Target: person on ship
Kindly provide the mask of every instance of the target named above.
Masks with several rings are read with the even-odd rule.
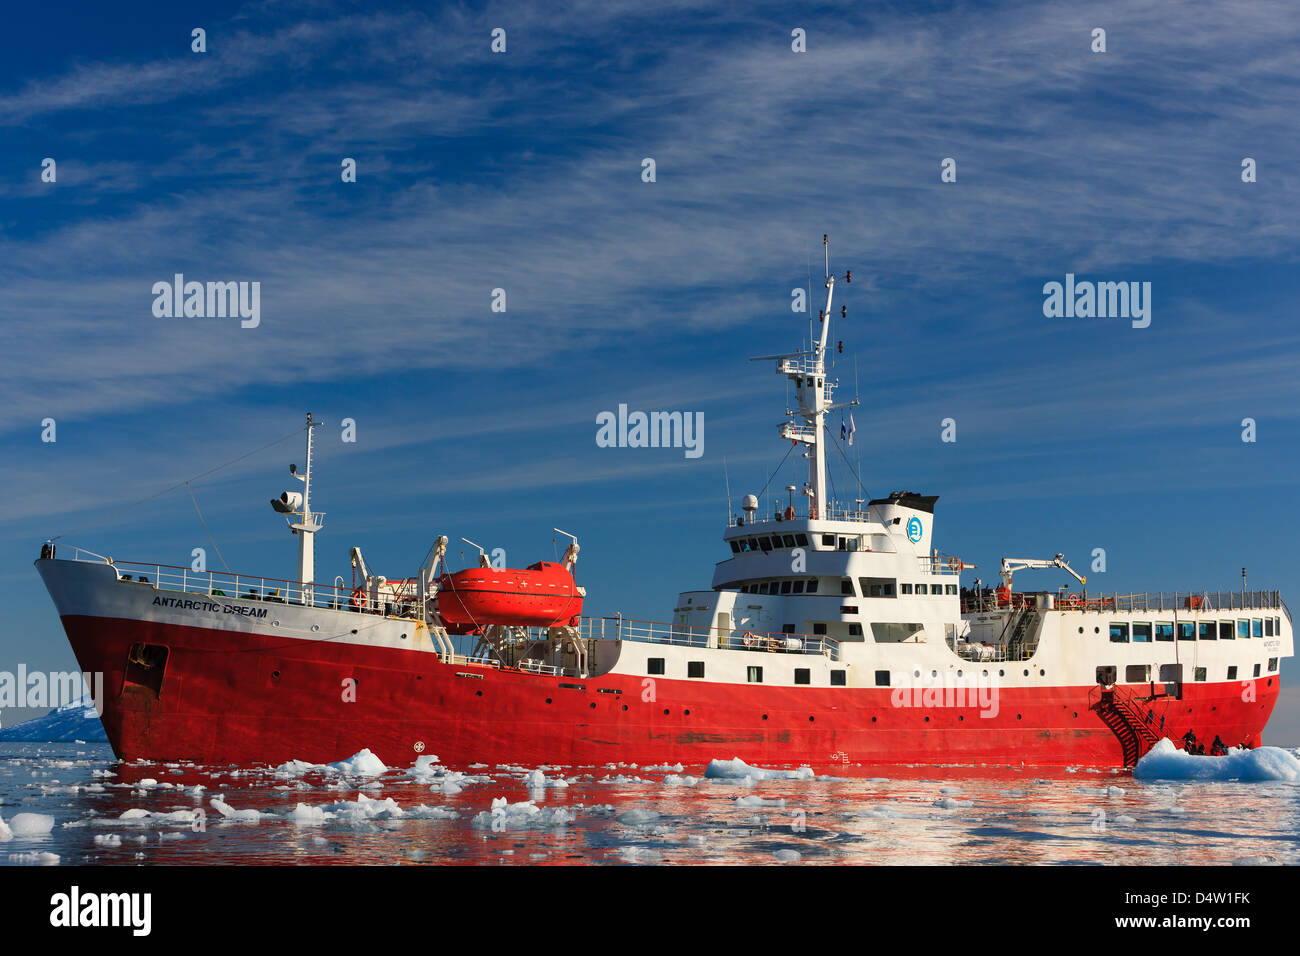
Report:
[[[1182,739],[1184,746],[1184,750],[1189,753],[1194,753],[1197,740],[1193,730],[1189,729]]]
[[[1227,752],[1226,746],[1217,733],[1210,749],[1210,756],[1224,756]]]

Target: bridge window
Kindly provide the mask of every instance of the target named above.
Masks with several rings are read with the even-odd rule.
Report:
[[[800,533],[795,535],[796,542],[799,547],[806,547],[808,544],[808,538],[806,534]]]
[[[1249,639],[1250,633],[1250,623],[1246,620],[1237,620],[1237,637],[1241,639]]]
[[[1264,636],[1270,637],[1274,635],[1274,622],[1272,617],[1264,620],[1265,627]]]
[[[858,579],[863,597],[894,597],[894,579],[863,577]]]
[[[1155,635],[1157,641],[1174,641],[1174,624],[1166,622],[1157,622],[1155,626]]]
[[[739,542],[733,539],[730,543],[731,550],[735,553],[738,554],[742,552],[742,549]]]
[[[1148,622],[1134,622],[1132,625],[1132,641],[1136,643],[1139,642],[1151,642],[1151,624]]]
[[[886,687],[890,686],[890,672],[887,670],[877,670],[875,673],[875,684],[879,687]]]
[[[924,595],[928,594],[928,585],[921,583],[923,584],[915,584],[915,593],[918,595]]]
[[[794,683],[797,685],[806,685],[810,684],[810,668],[796,668],[794,672]]]
[[[857,623],[849,623],[848,628],[848,632],[850,636],[860,637],[862,634],[861,625]]]
[[[836,543],[836,536],[833,534],[823,534],[821,540],[823,548],[824,547],[834,548]]]
[[[1196,639],[1196,626],[1194,622],[1179,622],[1178,640],[1192,641]]]
[[[958,586],[954,584],[945,585],[945,594],[954,596],[958,594]]]
[[[1129,624],[1125,622],[1112,622],[1109,627],[1110,641],[1114,643],[1129,643]]]
[[[758,551],[759,549],[758,538],[747,538],[749,552],[750,551]]]
[[[705,665],[703,661],[688,661],[688,670],[687,674],[688,678],[701,679],[705,677]]]
[[[913,591],[913,585],[909,583],[904,583],[899,585],[900,594],[912,595]]]
[[[813,593],[817,593],[818,589],[818,579],[809,579],[806,588],[806,593],[812,594]]]
[[[816,635],[825,636],[827,632],[827,625],[823,622],[815,622],[813,625],[813,634]]]
[[[788,580],[781,582],[781,594],[789,594],[792,590],[792,586],[793,582]]]
[[[802,594],[804,591],[805,582],[801,579],[793,582],[792,594]]]
[[[653,675],[665,675],[665,658],[649,658],[647,662],[647,673]]]
[[[765,553],[769,553],[773,550],[772,543],[772,539],[765,536],[759,539],[759,543],[761,550]]]
[[[1217,634],[1216,622],[1212,621],[1202,621],[1199,625],[1199,639],[1203,641],[1211,641],[1216,640]]]
[[[749,666],[747,669],[747,681],[753,683],[759,683],[763,682],[763,668],[760,666]]]
[[[1232,621],[1219,621],[1219,640],[1234,640],[1234,626]]]
[[[795,548],[795,540],[793,534],[786,534],[782,536],[782,541],[785,548]]]
[[[830,673],[830,682],[831,686],[846,686],[846,670],[832,670]]]
[[[844,595],[856,596],[853,582],[851,578],[841,578],[841,594]]]
[[[1252,619],[1252,628],[1251,633],[1252,637],[1258,638],[1263,636],[1263,624],[1262,619]]]
[[[765,594],[769,593],[769,582],[763,581],[758,586],[758,593]]]

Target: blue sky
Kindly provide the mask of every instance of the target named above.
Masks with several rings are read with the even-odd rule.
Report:
[[[992,571],[1000,557],[1065,555],[1084,568],[1094,547],[1107,549],[1108,571],[1089,580],[1107,591],[1236,588],[1244,564],[1252,585],[1297,594],[1292,548],[1297,536],[1297,149],[1299,12],[1290,4],[1081,3],[699,7],[595,3],[418,7],[313,3],[139,5],[129,16],[94,5],[29,5],[12,11],[0,43],[0,521],[0,670],[71,668],[72,658],[31,562],[49,535],[121,558],[183,564],[209,542],[183,490],[106,520],[102,516],[289,433],[309,410],[323,420],[314,503],[328,514],[317,548],[319,577],[348,576],[347,547],[359,543],[380,574],[411,574],[437,533],[505,548],[513,565],[554,556],[553,525],[578,533],[591,611],[662,620],[679,590],[708,586],[725,516],[723,458],[734,498],[761,487],[782,455],[783,381],[747,357],[791,349],[807,328],[789,296],[820,271],[822,233],[832,235],[832,266],[855,276],[838,294],[841,400],[860,394],[855,448],[869,495],[905,488],[940,496],[935,544]],[[302,458],[294,440],[194,484],[208,524],[232,568],[291,576],[295,544],[265,502],[289,485],[285,464]],[[235,319],[155,319],[151,285],[180,271],[190,279],[260,281],[262,325],[242,330]],[[1152,323],[1044,317],[1042,285],[1065,277],[1152,282]],[[705,451],[597,448],[595,415],[619,406],[704,412]],[[1288,698],[1272,725],[1274,742],[1300,743],[1300,697]],[[357,420],[357,443],[338,441],[343,417]],[[207,54],[190,52],[192,28],[207,29]],[[342,158],[357,159],[357,183],[340,182]],[[957,183],[939,182],[944,157],[957,159]],[[958,442],[940,442],[940,421],[955,418]],[[57,183],[41,182],[42,158],[57,159]],[[507,30],[507,53],[489,51],[494,27]],[[1257,160],[1258,182],[1241,182],[1242,158]],[[40,442],[43,418],[57,420],[57,443]],[[1093,28],[1107,30],[1107,52],[1090,52]],[[793,28],[807,31],[807,53],[790,51]],[[1240,441],[1244,417],[1257,420],[1258,441]],[[506,289],[507,312],[490,311],[492,289]],[[655,158],[657,182],[641,182],[642,158]],[[1058,575],[1042,572],[1021,586],[1057,586]],[[799,483],[788,464],[773,486]]]

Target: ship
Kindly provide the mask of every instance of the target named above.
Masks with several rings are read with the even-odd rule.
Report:
[[[82,671],[104,674],[103,725],[116,756],[128,760],[237,764],[335,761],[366,748],[392,766],[432,753],[449,765],[703,765],[720,756],[768,766],[850,767],[940,765],[1132,767],[1162,737],[1190,749],[1207,745],[1258,746],[1280,691],[1279,661],[1293,654],[1292,615],[1276,590],[1096,593],[1065,558],[1002,558],[994,587],[969,577],[976,565],[933,547],[937,497],[906,490],[841,503],[830,494],[827,450],[837,442],[830,417],[859,402],[835,403],[828,348],[836,283],[827,252],[825,305],[797,351],[754,359],[773,362],[783,390],[796,397],[776,429],[778,441],[807,458],[807,480],[779,501],[748,493],[733,514],[729,495],[720,556],[709,587],[680,593],[666,621],[584,614],[585,589],[575,582],[579,543],[570,533],[563,560],[519,569],[495,567],[480,550],[479,567],[447,571],[447,535],[438,535],[415,575],[390,579],[372,572],[358,547],[351,548],[352,582],[315,580],[314,543],[324,520],[310,500],[314,419],[306,416],[306,470],[289,469],[304,487],[271,500],[298,542],[298,572],[292,580],[125,561],[47,540],[36,563]],[[1073,575],[1071,589],[1016,591],[1014,574],[1044,569]]]

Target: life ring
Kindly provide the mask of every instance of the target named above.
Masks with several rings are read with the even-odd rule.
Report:
[[[752,632],[747,632],[744,633],[742,640],[745,647],[754,647],[756,640]]]
[[[955,557],[948,560],[948,569],[955,572],[961,570],[961,563]]]
[[[353,607],[360,609],[365,608],[368,602],[368,596],[362,587],[357,587],[352,591],[351,598],[351,603]]]
[[[1080,598],[1078,594],[1071,593],[1066,600],[1066,607],[1077,607],[1081,606]]]

